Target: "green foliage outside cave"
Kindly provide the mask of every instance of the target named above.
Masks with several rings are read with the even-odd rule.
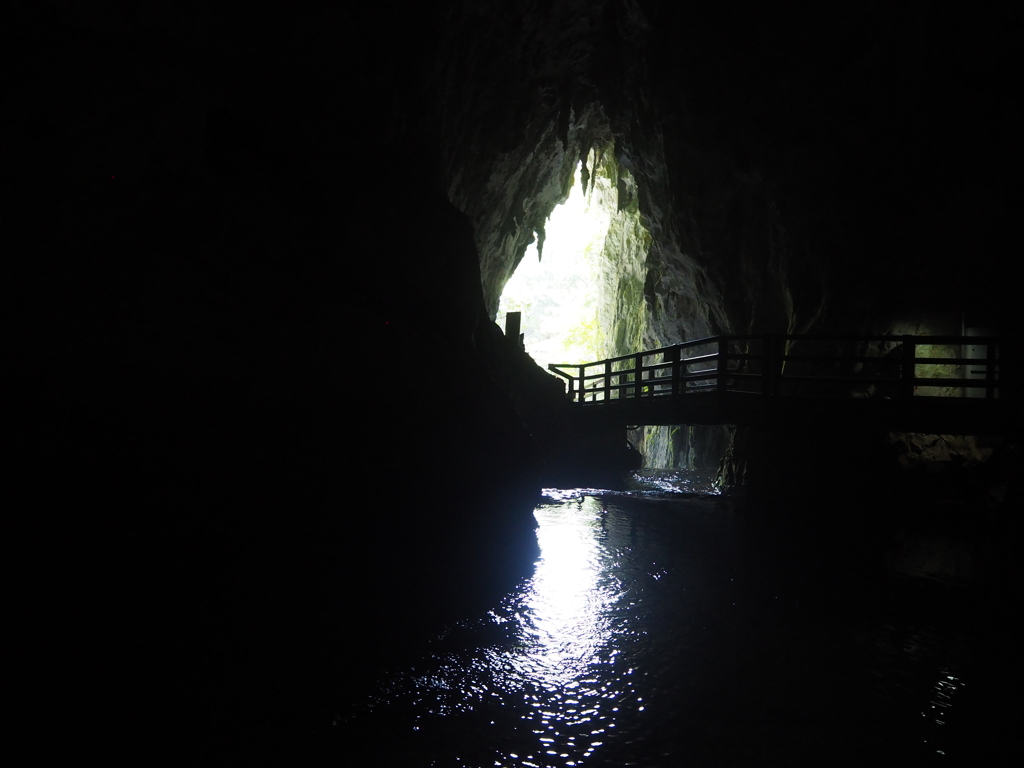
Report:
[[[607,240],[618,213],[614,187],[599,174],[584,188],[581,177],[581,168],[577,167],[570,189],[569,199],[554,209],[545,227],[546,235],[542,260],[538,257],[535,245],[528,247],[521,263],[503,291],[499,307],[498,323],[503,323],[504,312],[522,311],[522,330],[527,350],[539,364],[591,362],[607,356],[611,335],[613,331],[602,308],[608,299],[603,286],[608,280],[609,267],[614,268],[615,258],[608,259]],[[595,163],[595,154],[591,153],[588,165]]]
[[[588,177],[585,190],[581,170],[578,166],[565,205],[556,207],[548,219],[543,257],[539,262],[535,246],[529,247],[515,274],[504,289],[499,307],[499,324],[504,322],[504,312],[520,310],[526,349],[542,367],[550,363],[576,364],[632,354],[643,349],[648,327],[648,311],[644,288],[647,281],[647,255],[653,241],[640,214],[637,187],[628,171],[617,164],[613,144],[600,151],[591,151],[587,161]],[[673,466],[677,455],[688,455],[682,435],[661,434],[662,428],[645,428],[641,452],[653,451],[654,466]],[[576,239],[564,249],[560,249],[559,218],[574,205],[577,214],[585,213],[590,223],[577,225]]]

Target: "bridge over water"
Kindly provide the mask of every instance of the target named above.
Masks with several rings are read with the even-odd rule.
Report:
[[[620,425],[720,424],[778,426],[797,424],[950,434],[1010,433],[1022,427],[1020,389],[1021,339],[989,336],[822,336],[774,334],[759,336],[716,336],[589,363],[548,365],[549,370],[568,380],[568,398],[578,409],[579,417],[593,424]]]

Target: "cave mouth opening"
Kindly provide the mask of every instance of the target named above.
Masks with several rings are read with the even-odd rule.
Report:
[[[587,174],[581,161],[577,163],[567,198],[553,209],[546,222],[542,236],[535,235],[514,273],[503,288],[499,302],[498,317],[503,320],[507,312],[521,312],[525,348],[538,364],[593,361],[603,357],[607,346],[606,340],[612,329],[602,326],[601,285],[607,273],[606,248],[609,231],[617,211],[616,188],[597,172],[599,158],[592,149],[587,158],[587,166],[594,171]]]

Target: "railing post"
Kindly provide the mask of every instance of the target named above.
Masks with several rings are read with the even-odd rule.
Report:
[[[778,396],[782,396],[783,390],[783,380],[785,375],[787,346],[789,338],[786,334],[775,334],[773,339],[775,360],[774,365],[774,384],[773,395]]]
[[[914,380],[916,376],[916,344],[914,337],[904,335],[901,340],[902,347],[901,384],[901,396],[908,398],[913,397],[914,393]]]
[[[634,359],[634,395],[637,400],[642,397],[642,385],[643,353],[638,353]]]
[[[724,336],[720,336],[718,342],[717,381],[717,391],[721,393],[726,392],[727,388],[728,358],[728,337]]]
[[[991,339],[986,347],[986,399],[994,399],[996,396],[996,388],[997,384],[996,375],[996,368],[998,357],[998,345]]]
[[[779,344],[779,336],[775,334],[767,334],[762,339],[762,395],[771,397],[778,393],[779,385],[777,380],[780,367]]]
[[[612,365],[610,360],[606,360],[605,363],[604,392],[604,398],[606,402],[611,401],[611,383]]]
[[[581,365],[579,368],[579,401],[582,406],[585,402],[586,393],[585,380],[585,370],[586,366]]]
[[[672,363],[671,374],[671,396],[674,398],[678,396],[680,392],[680,350],[677,345],[668,351],[667,355],[669,359],[666,361]]]
[[[1011,399],[1015,401],[1021,398],[1022,354],[1024,348],[1019,337],[1012,339],[1001,338],[1000,343],[1000,376],[999,399],[1006,400]]]
[[[505,335],[509,344],[519,346],[521,323],[521,312],[506,312],[506,319]]]

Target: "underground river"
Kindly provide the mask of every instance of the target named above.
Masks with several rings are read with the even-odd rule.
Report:
[[[991,596],[970,583],[976,547],[945,525],[880,532],[843,501],[822,499],[798,508],[719,497],[707,483],[664,473],[634,477],[629,491],[546,489],[535,511],[540,557],[531,576],[484,615],[466,617],[414,652],[410,661],[388,671],[366,698],[340,704],[328,740],[335,755],[374,754],[373,764],[412,766],[832,766],[997,764],[1003,745],[991,669],[1007,658]]]

